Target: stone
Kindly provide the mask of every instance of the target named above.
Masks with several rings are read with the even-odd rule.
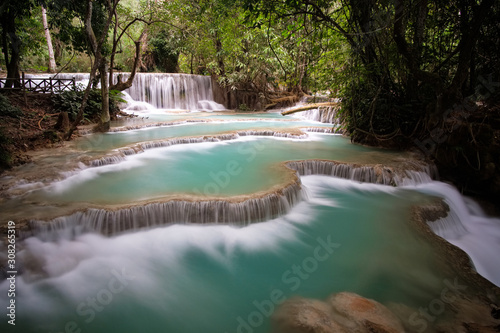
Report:
[[[328,301],[332,306],[335,311],[343,317],[347,318],[351,323],[355,322],[360,332],[368,332],[395,333],[404,332],[403,326],[397,317],[386,307],[375,300],[364,298],[357,294],[346,292],[341,292],[330,297]]]
[[[272,320],[274,332],[281,333],[342,333],[346,332],[353,333],[399,333],[404,332],[403,326],[399,320],[390,310],[380,303],[353,293],[345,292],[332,295],[327,301],[299,298],[294,298],[284,302],[273,315]]]
[[[335,322],[331,316],[332,310],[329,304],[318,300],[299,298],[298,297],[288,300],[279,307],[272,317],[274,332],[285,333],[300,333],[304,332],[313,333],[347,333],[350,332],[342,326]]]

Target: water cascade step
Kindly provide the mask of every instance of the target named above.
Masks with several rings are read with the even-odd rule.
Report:
[[[360,165],[323,160],[284,161],[283,165],[297,173],[292,182],[279,190],[257,197],[241,200],[225,200],[221,199],[207,200],[171,200],[164,202],[158,202],[113,210],[95,208],[56,218],[50,221],[44,221],[34,220],[30,221],[30,230],[24,237],[34,235],[45,240],[53,240],[62,238],[72,238],[84,233],[93,232],[105,235],[115,235],[130,230],[136,230],[175,223],[180,224],[192,223],[201,224],[214,224],[247,225],[251,223],[264,221],[284,215],[294,206],[307,197],[302,188],[299,176],[304,175],[327,175],[360,182],[395,186],[431,182],[431,169],[423,165],[421,170],[398,170],[380,165]]]
[[[196,111],[208,111],[225,110],[224,106],[215,102],[213,99],[212,85],[210,76],[171,73],[137,73],[134,79],[133,86],[124,91],[133,99],[128,101],[130,111],[139,111],[150,110],[155,108],[162,109],[183,110]],[[84,86],[87,86],[89,75],[80,73],[67,73],[65,74],[57,74],[57,78],[64,79],[68,79],[75,78],[77,82]],[[131,73],[116,73],[114,77],[115,82],[121,75],[121,80],[125,81]]]
[[[90,232],[98,233],[111,236],[130,230],[136,230],[170,224],[184,224],[188,223],[205,224],[221,223],[244,226],[253,222],[269,220],[285,214],[304,197],[299,179],[294,183],[278,191],[263,196],[242,201],[213,200],[199,201],[175,200],[138,206],[117,210],[95,209],[75,213],[69,216],[60,217],[48,222],[42,221],[30,221],[31,230],[26,236],[34,235],[43,240],[69,239]]]
[[[322,123],[335,124],[339,124],[339,115],[338,117],[339,106],[335,105],[336,106],[321,106],[317,108],[299,112],[294,114],[294,116],[303,119],[321,122]]]
[[[152,105],[156,108],[163,109],[186,110],[202,110],[206,111],[225,110],[224,106],[213,101],[213,96],[211,80],[209,76],[183,74],[149,73],[138,73],[135,78],[133,86],[125,91],[136,101],[146,102]],[[121,74],[124,76],[123,80],[126,80],[128,74]]]

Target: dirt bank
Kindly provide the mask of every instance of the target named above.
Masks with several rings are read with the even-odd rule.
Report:
[[[9,111],[7,106],[2,103],[0,113],[0,173],[10,167],[28,162],[30,160],[25,153],[28,151],[43,148],[57,146],[61,140],[58,132],[53,129],[57,121],[58,113],[54,113],[52,100],[50,94],[27,94],[26,99],[22,93],[5,91],[1,91],[0,94],[8,100],[12,108]],[[19,112],[11,110],[20,110]]]

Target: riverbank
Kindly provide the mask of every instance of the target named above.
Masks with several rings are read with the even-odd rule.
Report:
[[[25,153],[42,148],[58,147],[61,140],[60,134],[53,129],[57,122],[58,113],[54,114],[51,95],[45,94],[28,94],[25,98],[21,93],[13,92],[1,92],[0,98],[4,101],[0,115],[1,122],[0,129],[0,173],[6,169],[29,162],[29,156]],[[10,104],[5,104],[6,100]]]
[[[421,134],[415,133],[408,137],[397,136],[391,139],[379,138],[368,133],[362,135],[358,134],[352,136],[354,142],[364,145],[396,149],[420,151],[426,159],[437,166],[441,180],[451,183],[458,188],[461,193],[478,199],[489,213],[499,215],[500,199],[500,93],[481,103],[475,103],[466,100],[460,105],[456,104],[439,118],[426,120],[426,127],[414,131]]]

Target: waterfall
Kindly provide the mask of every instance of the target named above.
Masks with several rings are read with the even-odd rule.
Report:
[[[434,195],[438,197],[442,197],[444,201],[450,208],[447,216],[427,223],[432,231],[437,235],[443,238],[450,243],[464,250],[469,256],[473,263],[473,265],[480,274],[494,283],[500,286],[500,271],[498,268],[498,253],[500,253],[500,219],[496,217],[488,217],[477,204],[471,203],[471,200],[464,197],[458,192],[456,188],[448,184],[439,182],[434,182],[422,187],[415,187],[419,191],[429,195]]]
[[[253,222],[265,221],[285,214],[306,195],[302,192],[300,181],[296,178],[296,181],[280,190],[263,196],[241,201],[212,200],[198,201],[176,200],[149,204],[116,210],[90,209],[67,216],[59,217],[49,221],[41,221],[33,220],[29,222],[30,230],[25,236],[35,235],[40,239],[48,241],[59,239],[71,239],[76,236],[89,232],[93,232],[111,236],[130,230],[135,230],[176,223],[184,224],[188,223],[205,224],[209,223],[216,224],[220,223],[242,225],[247,225]]]
[[[195,110],[208,111],[225,110],[224,106],[215,102],[213,98],[212,84],[209,76],[182,74],[160,73],[137,73],[132,86],[124,91],[133,100],[128,100],[129,105],[127,109],[133,111],[139,111],[150,110],[152,107],[162,109],[185,110]],[[57,74],[57,78],[66,79],[75,78],[77,82],[85,86],[88,82],[89,74],[79,73]],[[113,79],[115,83],[120,75],[122,81],[126,81],[131,73],[115,73]],[[52,75],[47,74],[43,77],[48,77]]]
[[[267,130],[256,131],[252,130],[246,131],[238,131],[234,133],[231,133],[209,136],[176,138],[138,143],[132,146],[118,149],[116,152],[99,158],[84,162],[91,167],[98,167],[111,164],[115,164],[121,162],[125,159],[125,156],[132,155],[144,152],[145,150],[183,144],[190,144],[208,142],[218,142],[238,139],[239,137],[248,136],[270,136],[282,138],[299,139],[303,139],[307,137],[307,134],[300,135],[291,133]]]
[[[249,130],[245,131],[239,131],[236,133],[240,136],[271,136],[283,138],[299,139],[303,139],[307,138],[307,134],[298,135],[296,134],[284,132],[269,130]]]
[[[321,122],[322,123],[337,124],[339,123],[338,118],[338,107],[334,106],[329,106],[327,107],[321,107],[297,113],[296,114],[298,117],[309,120]]]
[[[150,73],[139,73],[135,76],[133,86],[125,90],[135,101],[146,102],[157,108],[164,109],[187,110],[202,110],[206,111],[219,110],[224,110],[223,106],[213,101],[213,96],[211,79],[209,76],[182,74]],[[115,80],[119,75],[123,76],[122,80],[126,80],[129,74],[127,73],[122,73],[115,75]]]
[[[320,133],[341,134],[345,134],[345,130],[340,126],[335,125],[331,128],[313,127],[303,128],[304,132]]]
[[[423,166],[421,170],[397,170],[390,167],[379,165],[360,165],[324,160],[285,161],[282,165],[298,173],[293,182],[276,191],[262,195],[258,197],[228,200],[220,199],[194,201],[173,199],[163,202],[158,202],[113,210],[92,208],[48,221],[33,220],[29,222],[30,230],[25,236],[36,235],[41,239],[52,240],[62,237],[67,239],[88,232],[94,232],[106,235],[115,235],[128,230],[134,230],[175,223],[195,223],[199,224],[218,223],[242,225],[268,220],[286,214],[294,206],[307,196],[302,187],[299,176],[306,175],[327,175],[362,182],[396,186],[408,184],[415,184],[431,181],[430,171]],[[215,141],[234,138],[237,134],[224,136],[208,138],[204,137],[198,138],[175,139],[171,140],[140,144],[137,149],[144,149],[184,143],[193,143],[202,140]],[[91,165],[96,166],[114,162],[116,157],[105,159],[95,160]],[[135,149],[128,148],[127,154],[137,153]]]
[[[378,165],[359,165],[326,160],[305,160],[303,161],[292,161],[285,164],[290,168],[297,171],[299,175],[327,175],[361,182],[397,186],[401,186],[427,183],[432,181],[432,168],[427,165],[422,165],[419,167],[412,165],[415,170],[397,170],[388,166]]]

